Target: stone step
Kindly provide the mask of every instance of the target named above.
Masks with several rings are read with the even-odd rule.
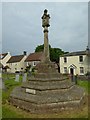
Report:
[[[30,81],[27,83],[25,84],[29,84],[31,86],[35,85],[38,86],[36,85],[42,86],[46,86],[51,85],[49,86],[53,85],[51,86],[56,85],[61,85],[66,83],[67,82],[72,83],[68,81],[70,80],[66,81],[68,80],[63,80],[65,81],[48,81],[44,82],[38,81]]]
[[[32,81],[41,82],[46,82],[51,81],[49,82],[56,81],[60,81],[69,80],[69,78],[67,77],[61,77],[49,78],[40,78],[30,77],[29,79],[28,77],[28,82]]]
[[[15,88],[10,96],[12,99],[12,97],[16,99],[21,99],[19,100],[27,101],[31,103],[40,104],[45,104],[54,103],[63,102],[67,102],[81,100],[82,98],[85,94],[83,89],[77,86],[75,86],[70,89],[71,90],[58,92],[56,93],[52,92],[52,94],[50,93],[45,94],[41,95],[37,94],[31,94],[24,92],[21,91],[23,90],[19,87],[18,86],[16,90]]]
[[[67,77],[63,77],[60,73],[50,72],[52,73],[37,73],[34,75],[34,79],[35,78],[39,79],[37,78],[44,79],[49,79],[58,78],[62,79]]]
[[[58,81],[59,82],[55,81],[57,82],[53,82],[49,83],[51,82],[42,83],[38,82],[34,82],[30,83],[31,82],[27,83],[27,82],[21,85],[23,86],[20,87],[24,88],[28,88],[41,91],[44,90],[49,90],[62,89],[68,89],[76,83],[68,81],[62,81],[64,82]]]

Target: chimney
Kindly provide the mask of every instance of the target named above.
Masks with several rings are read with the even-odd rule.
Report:
[[[86,51],[86,55],[90,56],[88,55],[90,55],[90,50],[88,46],[87,45]]]
[[[25,55],[27,55],[27,52],[25,51],[22,53]]]

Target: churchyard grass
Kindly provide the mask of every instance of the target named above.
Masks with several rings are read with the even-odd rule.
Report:
[[[21,85],[22,77],[21,75],[18,83],[17,81],[16,83],[15,78],[15,74],[2,74],[2,77],[4,81],[6,89],[2,92],[2,97],[3,101],[1,102],[6,103],[7,100],[8,102],[9,96],[14,87],[19,86],[17,85]]]
[[[81,87],[85,88],[86,92],[89,93],[90,93],[90,86],[89,88],[90,84],[90,81],[82,80],[78,80],[77,85],[81,86]]]
[[[69,111],[57,113],[51,114],[42,114],[36,115],[38,114],[32,114],[29,112],[24,111],[9,104],[8,100],[9,98],[9,96],[14,87],[15,87],[22,84],[22,76],[20,76],[20,78],[19,82],[15,82],[15,78],[14,77],[16,76],[10,75],[12,76],[11,78],[13,79],[7,80],[5,81],[6,89],[6,90],[2,92],[2,102],[3,100],[2,109],[2,117],[5,118],[86,118],[88,115],[88,111],[87,106],[88,104],[83,106],[85,107],[79,110]],[[78,80],[78,83],[77,84],[85,89],[88,96],[88,90],[89,92],[90,94],[90,88],[88,87],[90,84],[90,82],[84,80],[82,81],[83,80]],[[8,77],[10,78],[9,74]],[[6,75],[3,76],[6,77]]]

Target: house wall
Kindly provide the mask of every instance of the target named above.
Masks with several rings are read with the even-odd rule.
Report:
[[[31,65],[31,67],[35,67],[40,61],[29,61],[28,63],[27,61],[27,66]]]
[[[28,61],[30,62],[26,62],[27,66],[31,65],[31,69],[30,70],[32,70],[32,68],[36,66],[40,61]]]
[[[26,56],[24,56],[24,58],[19,62],[12,63],[8,63],[8,64],[10,68],[8,72],[13,73],[15,73],[17,71],[25,71],[26,67],[26,63],[24,62],[26,58]],[[22,68],[23,68],[23,69],[22,70]]]
[[[3,66],[6,66],[7,64],[8,59],[9,60],[11,56],[9,52],[8,53],[3,59],[0,60],[0,61]]]
[[[85,55],[83,55],[83,62],[80,62],[79,60],[79,56],[64,56],[67,58],[67,62],[65,64],[64,61],[64,57],[60,57],[60,63],[59,61],[60,65],[60,73],[64,74],[65,72],[64,71],[64,67],[67,67],[67,73],[71,74],[70,73],[70,66],[73,65],[76,67],[73,67],[74,71],[74,75],[78,74],[79,75],[83,75],[87,73],[88,64],[87,60],[87,56]],[[84,67],[84,74],[81,74],[80,71],[80,67]]]

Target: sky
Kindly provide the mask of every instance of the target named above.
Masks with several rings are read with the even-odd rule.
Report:
[[[35,52],[34,51],[37,45],[39,45],[43,44],[44,40],[43,28],[42,27],[42,22],[41,18],[43,14],[44,9],[47,9],[49,14],[51,18],[50,18],[49,37],[49,42],[51,46],[55,48],[59,48],[65,51],[71,52],[85,50],[88,44],[88,2],[3,2],[2,5],[2,52],[9,52],[13,55],[18,54],[22,54],[24,50],[25,51],[27,51],[29,53]]]

